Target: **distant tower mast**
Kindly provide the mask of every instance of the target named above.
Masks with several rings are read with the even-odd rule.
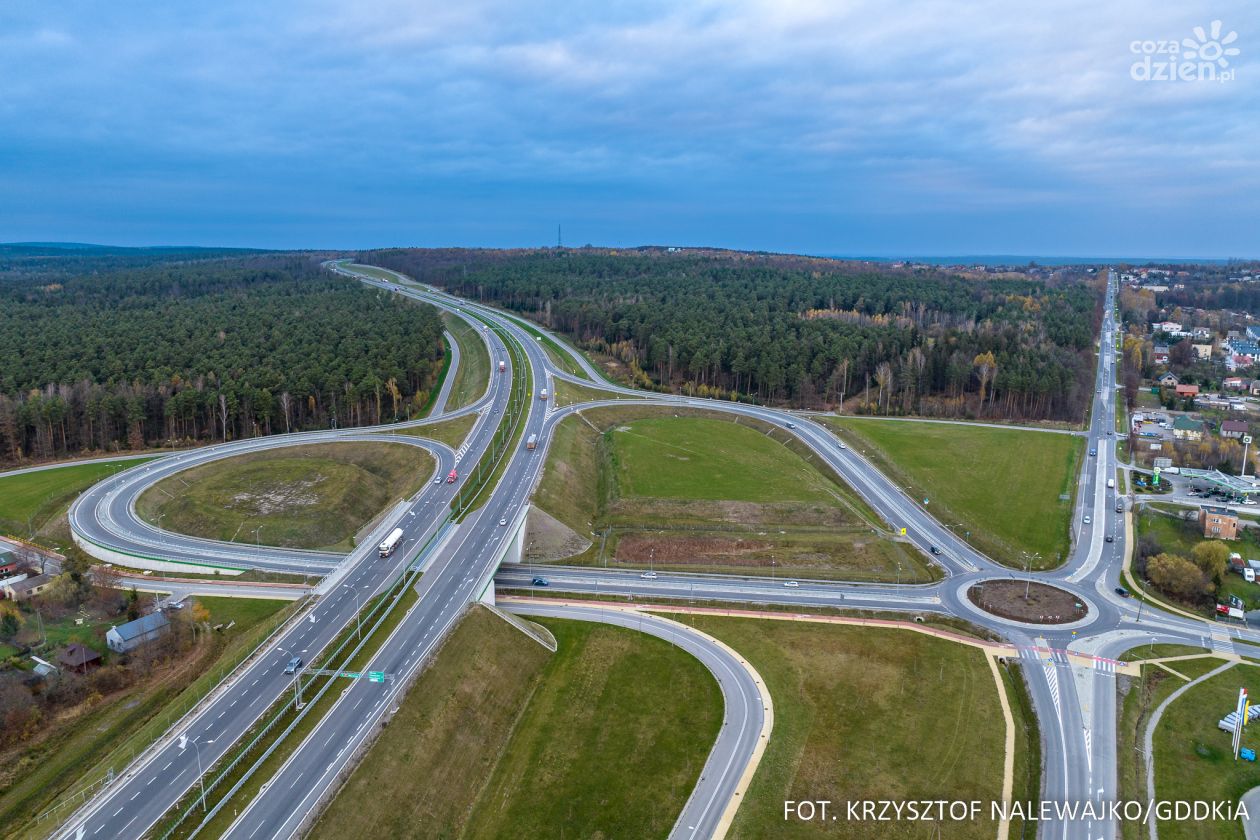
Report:
[[[561,226],[559,223],[557,226],[557,248],[561,248],[562,246]]]

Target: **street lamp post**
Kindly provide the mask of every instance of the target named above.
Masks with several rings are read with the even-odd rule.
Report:
[[[350,584],[343,584],[344,587],[350,589],[355,593],[356,603],[356,614],[357,636],[361,640],[361,612],[362,608],[361,599],[359,588]]]

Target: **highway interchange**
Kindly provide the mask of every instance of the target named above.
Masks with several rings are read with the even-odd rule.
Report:
[[[722,411],[766,421],[790,430],[849,483],[888,523],[925,554],[935,545],[945,579],[928,585],[860,584],[802,581],[795,588],[768,578],[659,573],[655,579],[597,569],[547,567],[552,590],[624,596],[791,605],[953,615],[990,630],[1020,650],[1043,739],[1042,799],[1059,802],[1108,801],[1116,798],[1115,673],[1108,663],[1129,648],[1150,642],[1200,645],[1227,653],[1260,643],[1260,635],[1245,627],[1212,624],[1144,606],[1115,593],[1129,536],[1117,491],[1106,486],[1118,467],[1111,434],[1115,409],[1114,274],[1109,279],[1087,446],[1098,453],[1081,465],[1072,554],[1060,568],[1033,577],[1072,591],[1090,608],[1087,617],[1072,624],[1035,626],[1009,621],[978,610],[965,595],[979,580],[1023,576],[979,553],[822,425],[798,413],[718,401],[644,394],[607,382],[580,353],[571,354],[589,381],[559,368],[518,318],[398,278],[395,283],[332,262],[329,269],[408,297],[432,303],[474,323],[495,360],[510,360],[503,336],[522,350],[532,383],[525,400],[524,433],[540,438],[537,451],[517,446],[485,504],[457,526],[446,520],[456,485],[432,482],[386,517],[378,533],[396,524],[404,529],[404,547],[391,558],[378,558],[371,539],[349,557],[193,539],[144,523],[136,513],[136,498],[155,482],[211,460],[277,447],[341,440],[373,440],[425,447],[434,455],[438,478],[457,463],[475,463],[487,448],[511,398],[511,374],[493,373],[485,395],[469,407],[419,422],[258,438],[171,455],[119,474],[84,493],[71,509],[71,527],[79,544],[100,557],[271,570],[327,577],[295,618],[250,661],[92,801],[63,823],[59,837],[138,837],[151,829],[202,777],[293,683],[282,667],[292,654],[311,659],[353,620],[359,606],[410,566],[423,565],[418,599],[368,666],[393,675],[385,686],[356,679],[228,829],[227,836],[244,838],[289,837],[299,834],[316,804],[331,793],[357,748],[368,742],[406,684],[494,574],[509,520],[516,525],[540,476],[554,426],[581,409],[635,398],[642,403]],[[707,774],[675,826],[675,836],[709,837],[751,752],[748,733],[763,722],[749,711],[732,737],[719,739],[705,766],[730,769]],[[418,437],[389,432],[471,413],[481,418],[459,451]],[[608,400],[559,407],[532,396],[558,379],[611,392]],[[1111,823],[1051,821],[1040,826],[1044,838],[1114,838],[1118,827]],[[531,605],[521,608],[585,620],[619,621],[622,613],[590,607]],[[698,639],[675,639],[713,670],[729,667],[718,650]],[[527,587],[533,574],[519,566],[504,566],[495,579],[500,586]],[[1096,657],[1096,668],[1071,664],[1064,650]],[[645,632],[661,630],[661,620],[648,617]],[[732,719],[732,695],[727,691],[727,716]]]

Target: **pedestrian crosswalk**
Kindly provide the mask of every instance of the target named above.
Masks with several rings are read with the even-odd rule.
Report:
[[[1086,663],[1091,662],[1094,670],[1104,674],[1115,674],[1118,662],[1109,658],[1084,655],[1078,655],[1077,661],[1073,661],[1069,652],[1065,650],[1046,647],[1018,646],[1017,650],[1020,658],[1032,662],[1038,662],[1048,667],[1086,667]]]
[[[1231,654],[1235,653],[1233,644],[1228,629],[1214,625],[1211,630],[1209,645],[1214,652]]]

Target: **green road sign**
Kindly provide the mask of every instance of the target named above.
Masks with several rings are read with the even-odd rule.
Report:
[[[385,680],[385,676],[384,672],[377,672],[373,671],[368,673],[369,681],[375,683],[383,683]]]
[[[346,678],[357,679],[361,677],[361,672],[342,671],[339,675]]]

